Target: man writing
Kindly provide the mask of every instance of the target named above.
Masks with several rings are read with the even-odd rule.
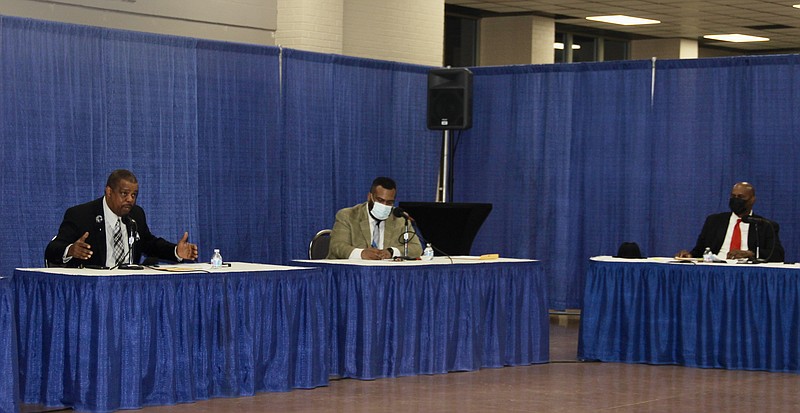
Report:
[[[91,266],[113,268],[123,264],[140,262],[142,254],[170,261],[195,260],[198,255],[197,245],[188,242],[188,231],[176,245],[153,235],[149,230],[143,209],[135,204],[139,190],[138,181],[132,172],[120,169],[112,172],[107,180],[104,197],[67,209],[57,235],[46,247],[45,256],[49,263],[71,267]]]
[[[403,244],[403,235],[405,231],[405,219],[396,217],[392,213],[397,193],[396,184],[392,179],[384,177],[378,177],[373,182],[367,197],[367,202],[343,209],[337,212],[331,236],[328,257],[330,259],[357,259],[376,260],[402,256]],[[421,255],[422,249],[419,239],[413,235],[408,244],[408,253],[410,258],[416,258]]]
[[[719,213],[708,216],[694,248],[690,251],[683,250],[678,253],[678,257],[702,257],[706,246],[719,258],[736,259],[746,258],[751,260],[762,259],[774,262],[784,262],[784,250],[779,237],[779,225],[760,216],[752,213],[752,208],[756,200],[755,191],[752,185],[746,182],[736,183],[730,193],[729,205],[731,212]]]

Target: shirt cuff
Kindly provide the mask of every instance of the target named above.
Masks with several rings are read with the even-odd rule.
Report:
[[[181,262],[184,260],[178,255],[177,248],[177,244],[176,247],[174,249],[174,254],[176,258],[177,262]]]
[[[70,248],[73,244],[69,244],[65,249],[63,255],[62,254],[62,259],[63,263],[65,263],[69,262],[72,258],[72,256],[68,256],[68,252]]]
[[[358,260],[362,259],[361,257],[361,253],[362,253],[364,249],[362,248],[354,248],[348,258],[354,260]]]

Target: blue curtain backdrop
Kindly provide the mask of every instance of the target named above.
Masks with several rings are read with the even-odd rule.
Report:
[[[208,260],[212,248],[220,248],[226,260],[285,263],[305,256],[309,239],[318,229],[331,227],[336,210],[365,200],[372,177],[385,174],[398,180],[400,201],[433,201],[435,194],[441,133],[425,129],[427,67],[356,58],[112,30],[0,16],[0,274],[9,275],[14,267],[41,266],[44,246],[55,233],[65,208],[101,196],[107,174],[114,168],[131,168],[141,180],[140,200],[154,232],[174,241],[186,230],[201,247],[201,260]],[[793,190],[800,173],[793,146],[800,104],[798,55],[656,62],[655,92],[651,102],[651,61],[475,68],[473,128],[460,134],[454,165],[454,202],[492,202],[495,208],[473,244],[473,252],[542,259],[550,279],[551,308],[580,307],[587,256],[614,253],[622,241],[636,241],[649,256],[666,256],[692,246],[705,216],[726,209],[728,192],[735,181],[750,180],[757,187],[757,212],[779,221],[788,261],[798,260],[800,194]]]
[[[280,262],[283,252],[283,234],[278,224],[281,220],[281,145],[278,116],[280,99],[279,90],[278,49],[213,42],[201,42],[197,49],[198,139],[197,186],[188,189],[198,205],[201,258],[209,258],[213,248],[219,248],[225,261]]]
[[[198,169],[196,52],[195,40],[3,17],[0,21],[0,144],[2,185],[0,231],[0,274],[10,275],[14,267],[43,265],[43,247],[56,232],[65,208],[101,196],[109,171],[118,168],[129,168],[137,173],[141,188],[139,202],[147,210],[149,227],[174,242],[184,230],[196,235],[200,225],[198,213]]]
[[[504,256],[542,259],[550,278],[551,306],[556,308],[577,307],[582,296],[585,268],[588,256],[614,253],[621,241],[630,240],[645,243],[648,239],[650,148],[646,130],[650,107],[650,62],[614,62],[616,63],[474,68],[474,127],[463,133],[455,155],[455,199],[468,202],[490,202],[495,206],[478,236],[472,251],[497,252]]]
[[[283,50],[282,171],[283,188],[281,208],[283,212],[282,227],[286,249],[284,261],[307,256],[308,242],[318,230],[332,227],[336,210],[366,201],[372,179],[378,176],[391,176],[398,184],[397,201],[431,201],[435,199],[440,139],[437,134],[426,129],[425,116],[427,93],[427,67],[291,50]]]
[[[661,235],[653,238],[649,249],[664,255],[680,246],[687,249],[693,246],[706,215],[727,210],[728,197],[733,184],[739,181],[749,181],[755,186],[757,201],[754,207],[755,212],[775,220],[781,225],[780,236],[786,250],[786,262],[798,261],[797,247],[800,243],[800,228],[796,225],[800,215],[800,196],[795,189],[800,177],[800,166],[795,147],[800,99],[800,55],[690,60],[657,61],[652,127],[653,157],[652,233]]]

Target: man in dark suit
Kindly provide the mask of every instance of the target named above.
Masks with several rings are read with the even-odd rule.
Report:
[[[734,185],[730,195],[729,206],[732,212],[719,213],[708,216],[702,229],[695,246],[691,251],[682,250],[678,253],[678,257],[702,257],[706,247],[710,248],[712,252],[720,258],[735,259],[746,258],[752,260],[763,260],[775,262],[784,262],[784,250],[779,237],[779,224],[752,213],[752,208],[756,200],[755,191],[752,185],[746,182],[741,182]]]
[[[153,235],[149,230],[143,209],[135,204],[138,193],[138,181],[131,171],[124,170],[114,170],[107,180],[104,197],[67,209],[57,235],[46,247],[45,256],[49,263],[71,267],[91,266],[113,268],[121,264],[136,263],[140,261],[142,254],[170,261],[195,260],[198,255],[197,245],[188,242],[188,231],[176,245]]]
[[[373,182],[366,202],[338,211],[331,234],[328,259],[365,259],[376,260],[402,256],[403,246],[403,235],[405,231],[405,220],[397,217],[392,214],[397,192],[396,185],[392,179],[384,177],[378,177]],[[412,236],[408,243],[408,256],[415,259],[421,255],[422,247],[418,237]]]

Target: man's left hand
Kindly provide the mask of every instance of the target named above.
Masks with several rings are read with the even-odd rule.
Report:
[[[190,243],[188,241],[188,232],[185,232],[182,238],[178,241],[177,246],[176,252],[179,257],[185,260],[196,260],[198,256],[198,248],[196,244]]]
[[[751,251],[747,250],[732,250],[727,253],[727,259],[741,259],[745,258],[747,259],[754,258],[755,254]]]

